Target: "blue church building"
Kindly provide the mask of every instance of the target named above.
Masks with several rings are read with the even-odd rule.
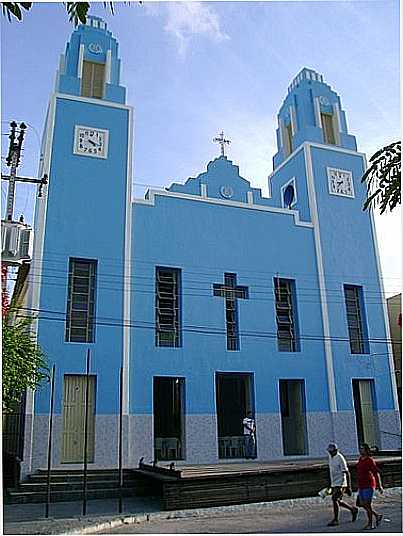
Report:
[[[277,149],[268,181],[270,194],[267,198],[240,175],[240,168],[225,156],[225,140],[221,137],[221,155],[209,162],[199,176],[163,189],[150,189],[142,199],[132,199],[133,114],[119,80],[120,66],[117,43],[101,18],[91,17],[74,31],[59,64],[55,90],[50,100],[43,139],[40,174],[48,173],[49,183],[36,208],[34,257],[30,270],[30,308],[38,312],[37,337],[51,365],[56,364],[52,467],[81,467],[83,463],[87,349],[91,355],[88,391],[88,461],[92,468],[117,467],[120,395],[119,376],[122,367],[123,455],[125,467],[137,466],[139,459],[207,464],[245,459],[242,419],[251,411],[256,421],[256,460],[324,456],[328,441],[336,441],[345,454],[355,454],[362,440],[384,449],[398,448],[400,428],[394,372],[373,216],[362,208],[366,193],[360,179],[366,167],[365,155],[357,151],[356,139],[349,131],[340,98],[315,70],[304,68],[292,82],[278,114]],[[46,386],[27,396],[23,472],[46,467],[50,386]]]

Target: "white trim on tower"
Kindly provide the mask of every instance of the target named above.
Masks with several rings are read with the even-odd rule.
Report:
[[[319,97],[315,97],[314,100],[314,104],[315,118],[316,126],[320,128],[323,128],[321,117],[320,102]]]
[[[106,55],[105,74],[105,84],[110,84],[111,82],[111,74],[112,58],[112,54],[111,49],[109,49],[106,51]]]
[[[326,366],[328,385],[329,406],[332,414],[337,412],[337,402],[334,372],[333,357],[330,335],[330,328],[326,290],[324,268],[320,232],[318,211],[314,181],[311,148],[311,144],[304,143],[305,162],[308,190],[309,205],[314,231],[314,237],[318,275],[321,305],[322,319],[323,323]],[[334,423],[331,417],[332,433],[334,436]]]
[[[29,306],[31,310],[36,311],[40,309],[40,300],[42,273],[42,265],[44,244],[46,216],[48,200],[48,193],[49,185],[44,185],[41,198],[37,198],[34,234],[34,242],[31,267],[28,276],[28,284],[30,288]],[[56,94],[54,94],[50,100],[47,120],[46,123],[46,136],[43,153],[43,157],[39,165],[38,176],[48,175],[50,182],[52,179],[50,166],[51,160],[55,118]],[[32,465],[32,461],[34,414],[34,393],[31,389],[27,391],[25,415],[31,417],[30,426],[25,428],[24,439],[24,473],[30,472]],[[31,330],[36,339],[38,326],[36,320],[32,325]]]
[[[132,156],[133,134],[133,109],[129,106],[128,113],[128,143],[126,189],[125,235],[124,266],[124,289],[123,322],[124,326],[123,331],[123,415],[129,415],[129,378],[130,356],[130,328],[131,306],[131,288],[132,266],[131,250],[132,232]]]
[[[84,54],[85,50],[85,46],[84,44],[80,44],[78,61],[77,72],[77,77],[80,79],[82,79],[83,70]]]

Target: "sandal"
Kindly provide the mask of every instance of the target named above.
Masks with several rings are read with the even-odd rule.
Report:
[[[329,526],[335,526],[339,525],[339,521],[337,520],[333,520],[331,521],[326,525]]]
[[[366,524],[368,525],[364,526],[362,530],[371,530],[375,529],[375,526],[374,525]]]

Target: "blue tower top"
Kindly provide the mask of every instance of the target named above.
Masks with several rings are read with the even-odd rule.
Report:
[[[66,46],[65,54],[61,55],[56,81],[56,91],[58,92],[90,98],[100,99],[125,104],[125,88],[120,85],[120,60],[118,56],[118,43],[107,28],[106,24],[100,17],[88,16],[86,24],[80,26],[75,30]]]
[[[352,150],[357,150],[355,137],[348,133],[345,113],[342,109],[339,95],[327,84],[323,80],[323,76],[311,69],[303,68],[288,87],[288,94],[283,103],[278,114],[277,144],[278,150],[272,161],[274,169],[279,165],[305,141],[323,144],[333,145]]]

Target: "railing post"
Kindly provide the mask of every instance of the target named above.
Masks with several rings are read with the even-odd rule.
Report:
[[[123,467],[122,458],[123,448],[122,444],[123,428],[123,366],[120,369],[120,394],[119,417],[119,436],[118,453],[119,461],[118,459],[119,467],[119,513],[122,513],[123,507],[122,503],[123,483]]]
[[[48,446],[47,472],[47,495],[45,511],[45,518],[49,518],[49,508],[51,496],[51,450],[52,444],[53,422],[54,394],[55,368],[55,363],[52,368],[51,384],[50,405],[49,425]]]
[[[87,351],[86,368],[86,380],[85,403],[85,411],[84,434],[84,456],[83,479],[83,506],[82,511],[84,517],[86,515],[87,507],[87,468],[88,458],[87,454],[88,444],[88,409],[89,387],[89,380],[90,358],[90,350],[89,347]]]

